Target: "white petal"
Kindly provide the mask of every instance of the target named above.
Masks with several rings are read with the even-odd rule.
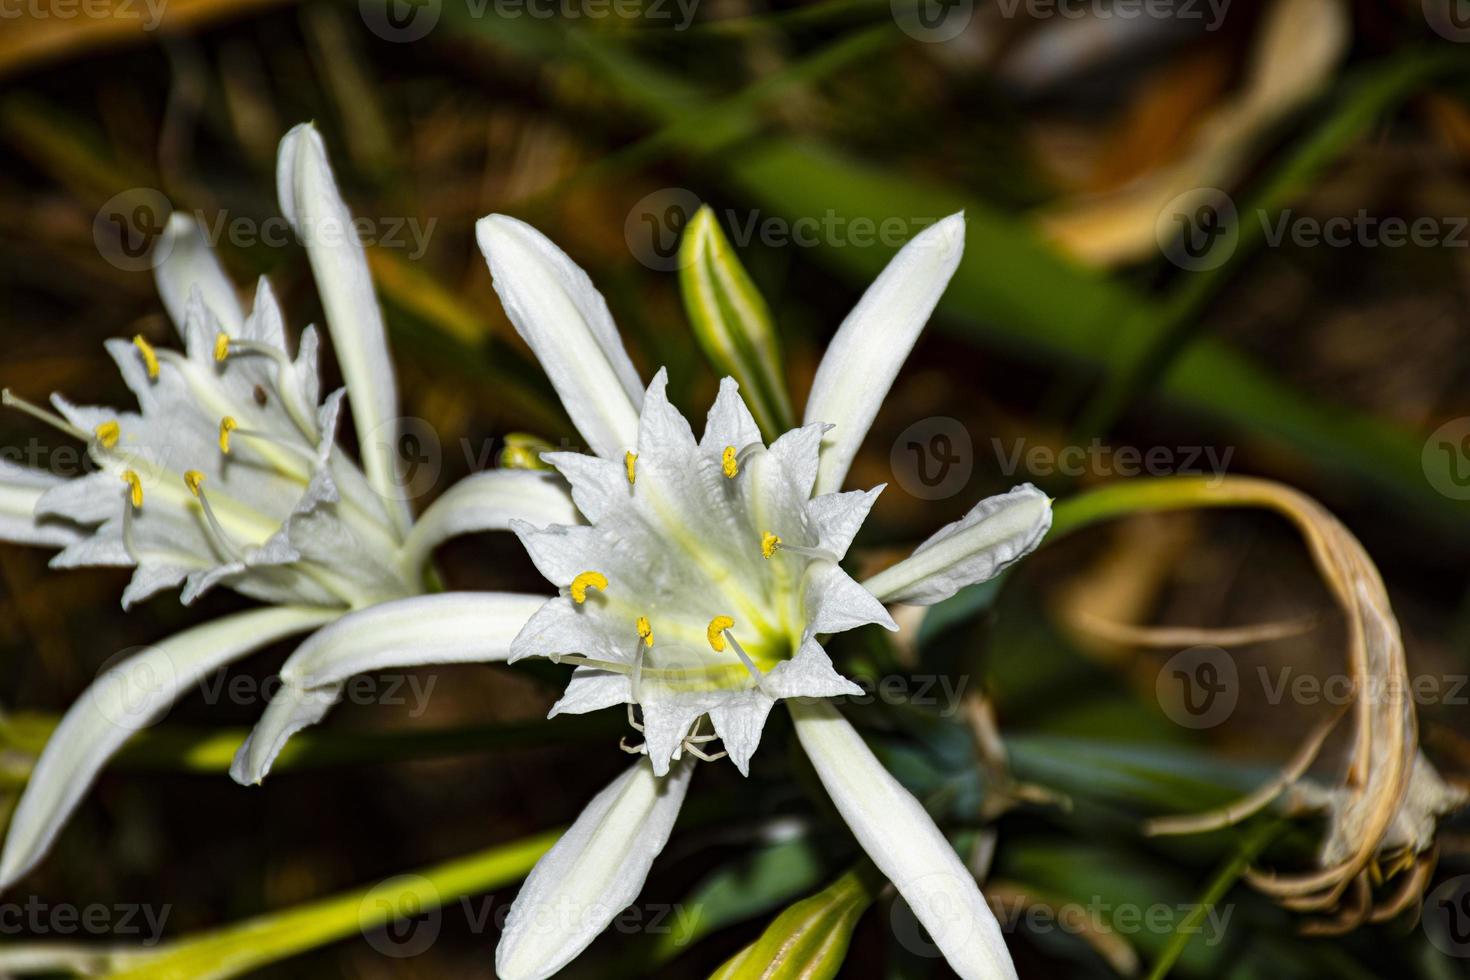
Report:
[[[293,128],[282,141],[278,156],[278,190],[282,212],[305,244],[338,360],[348,391],[368,479],[404,526],[409,522],[394,451],[398,414],[396,383],[383,321],[363,247],[358,240],[351,215],[338,190],[320,134],[308,123]]]
[[[284,607],[251,611],[220,619],[173,636],[110,668],[70,707],[41,754],[12,819],[0,860],[0,891],[10,886],[38,863],[101,768],[135,732],[155,721],[175,700],[205,676],[248,653],[288,635],[307,630],[335,618],[336,612],[304,607]]]
[[[542,454],[542,459],[554,467],[570,485],[572,498],[578,510],[591,522],[599,521],[614,505],[625,503],[629,495],[625,466],[623,460],[613,461],[589,454],[569,452],[552,452]],[[555,523],[570,524],[574,521],[561,521]]]
[[[797,490],[802,499],[810,498],[817,479],[823,446],[823,435],[834,427],[818,420],[788,431],[777,438],[770,446],[770,454],[779,461],[782,468]]]
[[[751,413],[739,394],[739,384],[732,378],[726,377],[721,380],[718,395],[707,416],[705,430],[700,442],[700,449],[708,453],[720,454],[726,446],[733,446],[739,451],[750,445],[762,443],[760,431]]]
[[[981,501],[960,520],[949,524],[920,545],[913,555],[864,582],[865,587],[883,601],[927,605],[946,599],[962,588],[988,580],[1037,547],[1052,524],[1051,499],[1028,483]]]
[[[765,724],[775,700],[760,690],[750,690],[727,695],[718,706],[711,709],[709,715],[712,725],[731,761],[742,775],[749,775],[749,762],[759,745]]]
[[[860,686],[836,672],[831,660],[821,645],[815,639],[808,639],[802,644],[793,658],[782,662],[766,674],[765,685],[769,691],[781,698],[859,696],[865,693]]]
[[[805,586],[805,604],[807,615],[807,624],[804,640],[819,634],[837,633],[875,623],[895,632],[898,627],[880,601],[864,587],[851,578],[841,567],[829,562],[815,562],[809,569]]]
[[[954,214],[930,227],[906,244],[864,294],[838,330],[817,371],[805,413],[806,422],[826,422],[836,425],[824,445],[817,494],[840,490],[849,467],[902,366],[957,267],[963,252],[965,227],[963,214]]]
[[[799,739],[839,812],[868,856],[895,885],[943,953],[950,967],[964,980],[1015,980],[1016,974],[999,927],[976,882],[919,802],[884,768],[851,725],[826,701],[791,701],[790,706]]]
[[[496,969],[502,980],[542,980],[555,974],[582,952],[641,891],[653,862],[667,842],[686,793],[693,766],[687,757],[665,778],[656,777],[647,760],[641,760],[598,794],[552,849],[536,865],[522,887],[510,911],[496,955]]]
[[[230,773],[236,781],[248,785],[260,782],[291,735],[322,718],[339,697],[342,683],[358,674],[385,669],[437,664],[506,661],[512,640],[544,601],[543,597],[517,594],[464,592],[438,594],[397,600],[351,613],[304,641],[281,668],[282,689],[238,753]]]
[[[182,212],[174,212],[155,249],[166,257],[155,269],[156,284],[164,304],[182,339],[186,340],[186,312],[192,290],[198,289],[204,302],[226,332],[238,333],[245,318],[235,287],[223,270],[203,230],[195,219]]]
[[[37,504],[47,492],[56,493],[74,481],[65,481],[46,472],[12,464],[0,458],[0,541],[31,545],[64,547],[81,539],[82,531],[63,520],[37,520]]]
[[[513,325],[532,349],[582,436],[597,455],[616,460],[636,444],[643,393],[637,372],[627,354],[605,301],[582,269],[542,234],[523,222],[504,215],[490,215],[477,224],[477,238],[493,277],[493,284]]]
[[[577,667],[563,695],[550,710],[548,718],[563,714],[582,714],[631,702],[631,684],[628,675],[586,667]]]
[[[417,521],[405,541],[403,566],[411,574],[416,574],[432,550],[445,540],[460,535],[487,531],[508,530],[510,519],[520,519],[539,526],[554,524],[569,525],[577,523],[579,516],[565,483],[553,473],[505,469],[475,474],[460,481],[447,490]]]
[[[844,557],[880,493],[886,488],[885,483],[867,491],[854,491],[826,494],[813,498],[807,506],[807,512],[818,534],[819,546],[835,555],[839,560]]]

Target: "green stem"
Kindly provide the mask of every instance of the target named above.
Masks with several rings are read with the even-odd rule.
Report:
[[[1284,821],[1271,821],[1260,825],[1246,835],[1232,856],[1218,872],[1170,938],[1146,980],[1163,980],[1178,960],[1208,914],[1225,896],[1251,863],[1285,827]]]

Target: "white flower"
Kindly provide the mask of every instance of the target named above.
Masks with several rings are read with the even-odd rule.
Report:
[[[136,569],[122,599],[125,606],[181,583],[186,604],[217,583],[276,606],[233,615],[180,633],[112,667],[70,708],[40,757],[11,821],[0,860],[0,890],[8,887],[37,864],[101,768],[136,730],[151,723],[201,678],[272,642],[340,620],[301,647],[316,672],[309,679],[315,719],[324,714],[351,672],[458,659],[505,659],[511,639],[541,601],[533,597],[447,594],[424,597],[426,562],[435,545],[455,534],[506,529],[512,518],[569,523],[578,519],[565,486],[551,474],[513,471],[479,473],[450,489],[413,524],[393,461],[398,396],[381,315],[362,251],[316,130],[300,125],[284,138],[278,159],[281,207],[307,246],[366,464],[360,469],[334,442],[343,391],[320,398],[315,330],[307,327],[292,357],[280,308],[263,278],[248,316],[197,223],[175,214],[158,246],[157,286],[182,339],[183,353],[155,347],[140,337],[106,344],[140,406],[137,412],[78,406],[56,395],[52,413],[6,392],[5,400],[85,442],[96,471],[70,480],[8,464],[0,465],[0,540],[61,548],[53,566],[112,565]],[[286,722],[307,691],[290,672],[266,719]],[[473,641],[425,643],[416,634],[426,616],[461,628]],[[248,742],[235,773],[243,781],[258,781]]]
[[[570,414],[596,454],[554,453],[544,456],[568,481],[587,526],[513,524],[541,573],[559,589],[511,643],[512,659],[536,654],[579,665],[555,712],[585,712],[624,703],[644,742],[626,749],[648,755],[601,793],[531,874],[514,904],[497,955],[497,971],[508,980],[551,976],[574,958],[637,895],[677,816],[696,759],[712,759],[715,738],[744,773],[774,701],[789,697],[799,739],[858,841],[909,902],[958,973],[965,978],[1015,977],[1000,931],[973,878],[917,801],[886,772],[848,723],[824,699],[861,690],[837,673],[817,637],[873,623],[896,629],[881,601],[932,603],[995,574],[1036,546],[1050,525],[1050,500],[1029,485],[985,501],[863,587],[839,565],[879,491],[836,492],[888,389],[959,261],[964,219],[957,214],[928,229],[902,250],[845,321],[818,372],[804,425],[765,445],[732,380],[725,379],[699,440],[666,398],[663,372],[641,393],[603,301],[582,271],[536,230],[498,214],[480,222],[479,238],[507,313],[542,363]]]

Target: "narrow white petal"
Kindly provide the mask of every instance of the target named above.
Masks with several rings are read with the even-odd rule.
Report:
[[[384,603],[346,615],[331,626],[312,635],[287,660],[281,670],[282,688],[237,754],[231,769],[232,778],[246,786],[261,782],[289,738],[296,732],[321,720],[340,697],[342,685],[352,676],[378,670],[440,664],[506,661],[512,640],[545,600],[543,596],[462,592],[413,597]]]
[[[866,519],[877,498],[887,485],[882,484],[870,490],[829,493],[813,498],[806,508],[818,535],[819,546],[841,559],[845,556],[854,538]]]
[[[509,913],[496,956],[496,969],[502,980],[542,980],[558,972],[584,950],[640,893],[655,858],[666,844],[688,788],[694,762],[686,756],[666,777],[656,777],[647,760],[640,760],[597,795],[557,843],[538,863],[523,885]]]
[[[161,298],[181,337],[185,341],[186,314],[191,292],[198,289],[205,304],[213,313],[222,328],[233,335],[239,332],[246,319],[235,287],[223,270],[214,251],[197,221],[183,212],[174,212],[155,248],[157,253],[166,257],[155,268],[155,280]]]
[[[571,525],[578,522],[579,516],[565,482],[555,474],[525,470],[495,470],[470,476],[458,482],[425,511],[409,533],[404,546],[404,569],[415,576],[433,549],[449,538],[465,534],[509,529],[510,519],[520,519],[538,526],[553,524]]]
[[[827,701],[793,701],[789,703],[798,736],[831,798],[861,846],[885,876],[893,882],[945,956],[951,968],[964,980],[1015,980],[1016,973],[997,922],[975,880],[919,802],[883,767],[856,731]]]
[[[281,142],[278,157],[278,190],[281,208],[307,249],[332,341],[347,388],[368,479],[404,527],[408,525],[408,512],[398,473],[394,448],[398,415],[398,395],[382,315],[373,286],[365,253],[357,237],[351,215],[337,187],[320,134],[308,123],[293,128]]]
[[[922,543],[912,555],[863,583],[866,588],[884,602],[900,602],[927,606],[949,597],[962,588],[989,580],[1037,547],[1052,524],[1051,499],[1028,483],[1007,492],[982,500],[959,521],[951,523]]]
[[[957,267],[963,252],[965,228],[963,214],[955,214],[929,227],[904,246],[866,292],[838,330],[817,371],[805,413],[805,422],[827,422],[835,426],[824,442],[816,491],[819,495],[840,489],[849,467],[902,366]]]
[[[336,617],[338,612],[306,607],[281,607],[251,611],[220,619],[173,636],[110,668],[70,707],[39,758],[12,819],[0,859],[0,890],[10,887],[38,863],[102,767],[134,733],[155,721],[174,701],[211,672],[277,639],[313,628]]]
[[[542,234],[523,222],[504,215],[491,215],[478,222],[477,238],[491,271],[495,288],[513,325],[532,349],[582,436],[597,455],[616,460],[636,445],[643,389],[605,302],[584,271]]]
[[[804,600],[807,617],[804,641],[816,635],[842,632],[870,624],[877,624],[891,631],[897,631],[898,627],[879,599],[849,576],[840,566],[827,562],[813,562],[807,573]]]
[[[761,434],[752,414],[739,393],[739,385],[733,378],[725,377],[721,381],[717,397],[707,415],[705,428],[699,447],[706,452],[718,454],[727,446],[733,446],[738,452],[751,445],[762,443]]]
[[[0,541],[31,545],[64,547],[80,540],[82,535],[79,529],[63,520],[36,520],[37,503],[49,489],[66,485],[67,481],[48,473],[0,460]]]

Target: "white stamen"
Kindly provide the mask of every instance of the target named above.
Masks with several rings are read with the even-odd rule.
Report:
[[[773,699],[777,696],[769,690],[764,676],[734,637],[732,632],[728,629],[723,632],[725,638],[735,651],[737,655],[755,681],[760,691]]]

